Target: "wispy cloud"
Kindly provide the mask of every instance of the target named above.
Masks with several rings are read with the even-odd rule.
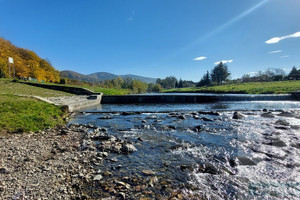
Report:
[[[220,64],[222,62],[223,64],[228,63],[232,63],[234,61],[232,60],[222,60],[222,61],[218,61],[213,64],[217,65]]]
[[[130,22],[134,20],[135,12],[133,11],[128,19],[128,22]]]
[[[282,50],[277,50],[273,51],[267,53],[273,54],[282,52]]]
[[[206,59],[207,59],[207,57],[202,56],[200,57],[199,57],[192,59],[196,61],[200,61]]]
[[[295,38],[300,37],[300,31],[298,32],[297,32],[293,34],[288,35],[279,37],[274,37],[266,41],[265,42],[265,43],[270,44],[274,44],[280,42],[282,40],[290,38]]]
[[[279,57],[281,58],[287,58],[291,56],[289,55],[285,55],[283,56]]]

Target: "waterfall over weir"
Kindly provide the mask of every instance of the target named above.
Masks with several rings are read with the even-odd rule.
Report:
[[[297,100],[294,96],[289,94],[271,95],[267,94],[261,95],[237,94],[144,94],[142,95],[121,95],[103,96],[101,103],[104,104],[124,104],[147,103],[207,103],[221,101],[286,101]]]

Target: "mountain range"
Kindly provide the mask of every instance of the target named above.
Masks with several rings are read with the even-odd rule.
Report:
[[[74,79],[77,80],[89,82],[99,82],[105,80],[110,80],[118,77],[125,78],[130,78],[134,80],[138,80],[147,83],[154,83],[156,82],[156,78],[153,78],[135,75],[130,74],[124,75],[118,75],[110,73],[104,72],[98,72],[86,75],[78,73],[78,72],[67,70],[65,70],[60,72],[60,76],[64,78]]]

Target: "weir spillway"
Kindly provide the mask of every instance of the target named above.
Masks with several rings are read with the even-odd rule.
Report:
[[[199,94],[187,95],[179,94],[181,95],[165,94],[157,94],[153,95],[149,94],[143,95],[120,95],[102,96],[101,104],[132,104],[155,103],[207,103],[221,101],[288,101],[297,100],[294,96],[289,94],[273,95],[250,95],[244,94],[246,95],[236,94]]]

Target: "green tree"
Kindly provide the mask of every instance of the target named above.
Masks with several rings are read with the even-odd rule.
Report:
[[[181,78],[180,79],[178,83],[178,88],[183,88],[183,82]]]
[[[134,80],[133,79],[131,88],[134,94],[135,93],[143,93],[147,92],[148,86],[148,84],[138,80]]]
[[[298,69],[294,66],[288,76],[289,76],[290,79],[299,79],[300,77],[300,71],[298,70],[296,70]]]
[[[219,64],[215,66],[211,73],[211,78],[213,82],[215,82],[220,85],[221,84],[225,81],[229,79],[230,73],[226,64],[223,64],[221,61]]]
[[[207,70],[207,73],[203,75],[202,79],[198,82],[196,86],[198,87],[207,86],[211,86],[211,81],[212,83],[209,72]]]

